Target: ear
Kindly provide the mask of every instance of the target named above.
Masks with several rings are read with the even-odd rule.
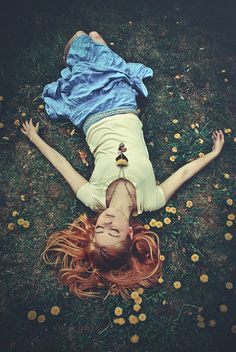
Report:
[[[129,228],[129,235],[132,240],[133,240],[133,230],[131,226]]]

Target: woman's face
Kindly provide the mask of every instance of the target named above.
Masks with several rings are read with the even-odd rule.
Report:
[[[129,221],[126,215],[120,211],[114,208],[108,208],[101,213],[96,222],[94,235],[95,241],[98,246],[106,246],[108,247],[118,243],[123,240],[124,240],[129,236],[133,239],[132,227],[129,226]]]

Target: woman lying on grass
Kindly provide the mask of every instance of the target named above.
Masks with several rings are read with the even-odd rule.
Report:
[[[212,152],[181,167],[163,182],[157,186],[153,169],[143,135],[142,123],[138,117],[136,98],[137,94],[148,95],[147,89],[142,81],[143,78],[153,76],[153,70],[139,63],[127,63],[107,46],[103,38],[96,32],[86,33],[79,30],[65,46],[64,57],[65,68],[61,72],[61,77],[55,82],[46,85],[42,94],[47,112],[51,119],[67,118],[78,128],[83,128],[89,148],[95,159],[95,167],[89,181],[79,174],[65,158],[41,139],[38,134],[39,122],[34,126],[32,121],[23,123],[22,131],[37,147],[67,181],[79,199],[97,214],[92,220],[84,214],[75,219],[66,229],[53,233],[49,238],[42,256],[47,263],[61,266],[59,276],[61,283],[67,285],[70,291],[81,298],[94,297],[100,293],[88,290],[94,287],[108,287],[109,292],[115,295],[120,293],[124,299],[130,295],[128,289],[152,286],[162,274],[162,262],[160,258],[159,238],[155,232],[145,229],[142,223],[132,218],[144,212],[153,211],[164,207],[173,194],[189,179],[220,154],[224,144],[224,135],[222,131],[215,131],[212,135],[213,143]],[[54,257],[53,262],[49,258],[48,253]]]

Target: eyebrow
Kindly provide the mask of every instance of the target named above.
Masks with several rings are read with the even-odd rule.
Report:
[[[115,236],[109,233],[107,234],[113,237],[121,237],[119,236]],[[100,226],[95,227],[95,231],[97,228],[98,227],[104,228],[103,227],[99,225]],[[118,234],[119,232],[119,231],[115,229],[113,230],[116,231]],[[104,233],[102,232],[98,232],[94,231],[98,234],[99,233]]]

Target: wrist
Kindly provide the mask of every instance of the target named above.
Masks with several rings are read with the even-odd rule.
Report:
[[[35,144],[38,138],[40,138],[37,133],[33,133],[35,134],[32,134],[29,138],[31,142]]]

